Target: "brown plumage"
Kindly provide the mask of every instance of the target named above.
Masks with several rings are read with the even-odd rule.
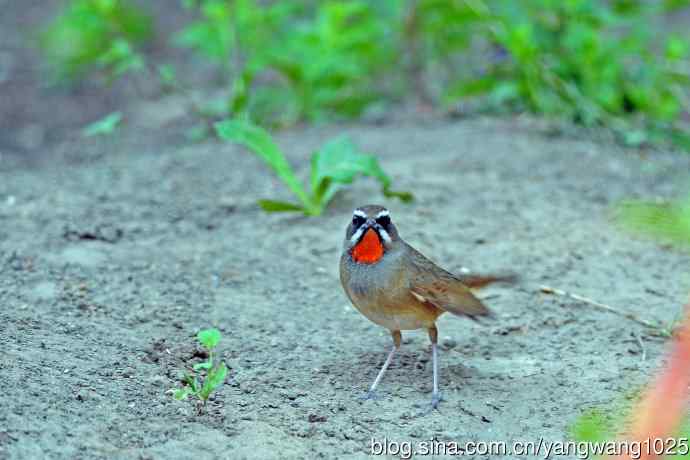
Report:
[[[340,277],[344,290],[355,307],[370,320],[388,329],[394,339],[394,346],[369,391],[368,396],[372,395],[400,344],[402,330],[427,329],[432,343],[434,374],[434,386],[432,398],[432,407],[436,407],[441,399],[438,389],[437,354],[437,330],[435,324],[438,317],[445,312],[474,319],[493,315],[491,311],[473,294],[472,289],[479,288],[495,282],[513,282],[515,277],[508,275],[455,275],[441,268],[402,240],[390,219],[390,212],[381,206],[367,205],[356,209],[347,230],[340,265]]]

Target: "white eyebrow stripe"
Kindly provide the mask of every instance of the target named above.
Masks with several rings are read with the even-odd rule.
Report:
[[[358,209],[355,209],[353,213],[353,215],[361,217],[366,219],[367,217],[366,213]]]
[[[384,209],[385,210],[380,211],[376,216],[376,218],[387,216],[391,215],[390,214],[389,211]]]

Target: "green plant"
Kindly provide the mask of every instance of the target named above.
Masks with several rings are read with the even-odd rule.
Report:
[[[229,116],[245,114],[267,125],[274,121],[280,124],[291,123],[302,119],[319,120],[333,115],[356,116],[371,102],[380,96],[375,84],[393,56],[386,33],[390,23],[385,21],[369,3],[360,0],[319,2],[315,8],[307,8],[307,2],[277,2],[261,6],[254,0],[207,0],[199,2],[190,2],[190,7],[197,8],[201,17],[178,34],[175,43],[194,49],[217,63],[230,81],[225,114]],[[260,76],[263,84],[256,86],[255,82]]]
[[[192,373],[186,373],[183,379],[185,386],[173,390],[174,399],[183,400],[190,396],[195,396],[204,405],[214,390],[224,383],[227,373],[227,368],[224,362],[218,362],[214,350],[221,339],[221,333],[216,329],[211,329],[201,330],[197,335],[198,342],[207,350],[208,358],[205,362],[194,364]],[[205,375],[202,379],[201,371],[205,371]]]
[[[690,378],[690,303],[687,303],[678,318],[662,331],[663,335],[671,338],[663,366],[640,396],[632,398],[633,404],[624,410],[601,409],[584,413],[575,421],[570,430],[571,436],[577,440],[595,443],[616,438],[628,440],[628,446],[636,446],[637,452],[631,452],[633,458],[652,458],[647,453],[651,446],[657,453],[664,447],[669,450],[667,458],[672,455],[690,459],[690,452],[687,439],[690,432],[690,422],[687,415],[687,407],[690,396],[688,392]],[[657,203],[634,201],[624,202],[617,207],[617,220],[631,230],[647,234],[662,240],[686,245],[690,244],[690,197],[684,201]],[[661,444],[653,440],[668,440]]]
[[[480,73],[460,79],[449,90],[447,99],[453,101],[479,95],[484,96],[495,106],[516,108],[550,116],[563,117],[587,125],[605,125],[617,131],[627,143],[637,143],[667,139],[690,148],[690,139],[676,124],[688,99],[687,88],[689,76],[678,68],[690,49],[686,40],[673,36],[660,40],[653,36],[649,26],[660,14],[657,4],[637,1],[599,2],[594,0],[533,0],[529,2],[511,2],[468,0],[466,4],[471,7],[482,27],[486,53],[490,56]]]
[[[97,69],[106,75],[107,80],[111,80],[128,72],[142,69],[144,65],[143,57],[135,51],[136,45],[140,44],[150,36],[152,31],[152,23],[150,18],[131,2],[124,0],[71,0],[65,8],[40,34],[39,43],[53,78],[57,81],[73,80]]]
[[[412,201],[412,194],[405,192],[396,192],[391,190],[391,179],[386,175],[373,155],[361,153],[347,137],[338,137],[328,142],[318,151],[312,155],[311,162],[310,189],[305,190],[284,155],[273,141],[269,133],[263,129],[247,121],[241,120],[226,120],[215,124],[217,135],[222,139],[243,145],[266,162],[294,194],[299,199],[299,203],[270,200],[259,200],[260,206],[267,211],[300,211],[307,215],[320,215],[339,189],[346,184],[350,184],[359,175],[370,176],[381,182],[383,194],[388,197],[395,197],[405,201]]]
[[[425,104],[471,107],[496,111],[524,111],[583,124],[612,129],[623,142],[632,145],[672,143],[690,151],[687,114],[690,104],[688,62],[690,46],[687,35],[664,34],[664,14],[690,6],[687,0],[648,2],[640,0],[531,0],[519,3],[496,0],[392,0],[378,3],[365,0],[289,1],[237,0],[181,0],[197,17],[174,35],[173,43],[196,51],[198,55],[217,66],[224,85],[223,96],[199,105],[193,112],[203,120],[203,129],[195,130],[193,138],[209,131],[210,121],[241,116],[266,127],[361,116],[371,105],[397,102],[415,92]],[[151,33],[150,20],[127,0],[73,0],[43,33],[41,43],[47,60],[61,77],[77,78],[98,69],[110,80],[129,72],[148,67],[136,47]],[[166,91],[184,88],[170,67],[151,66]]]
[[[250,113],[260,116],[267,114],[281,103],[281,95],[272,94],[270,98],[261,97],[266,91],[267,86],[254,87],[254,79],[268,68],[267,63],[274,47],[281,45],[281,30],[285,28],[299,2],[278,2],[268,5],[259,5],[256,0],[201,0],[185,2],[186,7],[198,11],[200,17],[177,34],[174,40],[175,44],[193,49],[218,65],[224,78],[229,80],[227,97],[225,102],[221,104],[220,116],[231,116]]]
[[[208,58],[215,61],[225,69],[229,68],[232,50],[233,37],[230,18],[231,14],[228,2],[215,0],[211,2],[207,0],[198,4],[194,2],[184,2],[188,9],[199,9],[201,18],[187,25],[174,39],[174,43],[180,46],[191,48],[204,55]]]
[[[378,81],[384,71],[395,61],[392,46],[388,38],[390,26],[368,1],[353,0],[349,1],[329,1],[320,3],[312,19],[299,21],[280,44],[271,51],[268,64],[285,78],[297,104],[300,118],[315,120],[326,118],[333,114],[347,117],[358,116],[370,103],[381,97]]]
[[[232,69],[233,66],[241,67],[244,61],[253,61],[260,62],[269,52],[268,47],[276,44],[273,37],[286,25],[285,21],[298,6],[299,2],[278,2],[268,5],[260,4],[255,0],[202,0],[195,2],[185,2],[187,8],[197,10],[200,17],[177,34],[174,39],[175,44],[193,49],[214,61],[226,71],[237,71],[242,69]]]
[[[112,135],[122,121],[122,116],[121,112],[113,112],[108,115],[86,126],[82,131],[82,137],[91,137],[101,135]]]
[[[690,195],[687,199],[674,202],[654,203],[639,201],[625,201],[617,207],[617,218],[626,227],[637,232],[649,234],[661,239],[686,246],[690,245]]]
[[[473,66],[468,64],[474,37],[484,33],[473,9],[469,6],[470,2],[439,0],[412,0],[407,2],[407,9],[403,17],[400,35],[404,48],[401,52],[406,55],[408,85],[413,87],[420,97],[427,102],[434,103],[439,98],[438,93],[446,93],[452,84],[463,82],[473,75],[472,70]],[[433,79],[428,79],[428,74],[433,74]]]
[[[611,404],[583,411],[568,429],[569,438],[579,443],[588,443],[594,450],[598,449],[603,454],[608,443],[616,439],[628,439],[632,458],[643,458],[637,455],[647,451],[645,440],[649,440],[651,450],[661,451],[661,443],[652,444],[654,439],[661,439],[668,440],[662,444],[669,450],[669,456],[660,458],[690,458],[690,450],[687,441],[690,430],[690,421],[686,417],[669,432],[657,433],[651,433],[645,429],[642,433],[649,435],[637,439],[638,444],[632,443],[634,434],[629,432],[631,426],[636,420],[639,424],[640,419],[645,419],[649,421],[651,426],[662,421],[664,417],[659,417],[655,414],[669,410],[666,406],[661,404],[656,408],[651,408],[654,412],[647,412],[643,400],[643,395],[638,395],[628,402],[624,408]],[[665,402],[675,406],[675,400],[680,396],[676,393],[667,397]]]

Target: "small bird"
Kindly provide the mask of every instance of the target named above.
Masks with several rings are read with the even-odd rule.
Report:
[[[408,244],[400,237],[387,209],[378,205],[365,205],[354,210],[352,219],[347,228],[340,264],[340,279],[347,296],[360,313],[373,322],[388,329],[392,336],[394,345],[365,397],[370,398],[375,397],[375,390],[401,344],[401,331],[426,328],[432,345],[433,377],[432,408],[437,408],[441,398],[438,375],[438,333],[435,323],[438,317],[446,312],[471,318],[493,316],[490,310],[472,294],[471,288],[479,288],[494,282],[514,282],[514,275],[454,275],[438,266]]]

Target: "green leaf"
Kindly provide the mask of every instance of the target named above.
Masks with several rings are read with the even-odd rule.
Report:
[[[486,94],[496,87],[500,82],[493,74],[472,79],[463,79],[453,83],[446,92],[445,98],[448,103],[450,103],[460,99]]]
[[[212,329],[201,330],[197,335],[198,340],[206,349],[211,350],[216,347],[219,342],[221,338],[221,334],[219,330],[214,328],[210,328]]]
[[[168,89],[174,89],[179,87],[180,85],[178,81],[174,65],[166,64],[162,64],[157,67],[157,69],[161,84]]]
[[[104,53],[98,58],[97,62],[99,66],[109,72],[109,82],[121,76],[128,72],[132,72],[141,71],[145,66],[144,60],[142,56],[134,51],[131,44],[126,39],[116,39]]]
[[[176,36],[174,43],[179,46],[193,48],[197,49],[209,58],[217,60],[223,60],[227,59],[230,51],[229,48],[228,40],[214,25],[201,21],[188,26]]]
[[[209,372],[205,380],[202,388],[199,393],[199,397],[204,401],[206,401],[212,392],[219,386],[223,384],[227,374],[227,369],[226,364],[222,363],[215,368],[210,371]]]
[[[181,1],[183,8],[187,9],[191,9],[197,7],[197,0],[181,0]]]
[[[259,204],[264,211],[271,212],[303,212],[305,211],[304,207],[300,205],[287,202],[271,200],[259,200]]]
[[[191,389],[188,387],[183,387],[185,388],[175,389],[173,395],[176,400],[182,400],[186,399],[189,395],[193,393]]]
[[[185,374],[183,381],[187,383],[187,384],[191,389],[191,393],[197,393],[199,389],[197,380],[195,376],[190,374]]]
[[[607,440],[611,435],[611,420],[599,411],[595,410],[591,410],[581,414],[569,430],[572,438],[577,441],[584,442],[601,442]]]
[[[275,173],[301,201],[305,212],[313,212],[313,207],[310,198],[304,190],[302,185],[295,175],[286,158],[274,142],[270,134],[262,128],[248,121],[235,119],[222,121],[214,124],[217,134],[221,139],[238,143],[244,146],[266,162],[272,168]]]
[[[382,191],[385,197],[390,198],[396,198],[406,203],[412,202],[414,200],[414,196],[411,192],[399,191],[394,191],[389,188],[391,187],[384,187]]]
[[[393,29],[398,29],[396,14],[392,11],[382,14],[378,10],[386,7],[373,4],[367,1],[353,0],[347,2],[337,1],[320,2],[309,19],[296,18],[266,54],[267,64],[282,75],[300,100],[299,111],[300,119],[318,120],[333,116],[348,117],[360,115],[370,103],[376,100],[382,94],[377,78],[383,78],[391,63],[396,62],[394,49],[396,44],[393,38],[397,36]],[[401,80],[399,75],[390,80]],[[293,2],[275,2],[280,3],[297,3]]]
[[[682,38],[673,36],[667,40],[665,53],[668,59],[681,59],[688,54],[688,49],[690,46],[687,41]]]
[[[680,130],[668,130],[667,134],[669,138],[673,144],[690,152],[690,134],[684,132]]]
[[[517,83],[512,81],[505,81],[503,82],[498,82],[492,89],[490,93],[490,99],[492,103],[496,106],[500,105],[518,98],[520,95],[520,90]]]
[[[635,201],[622,203],[618,208],[618,220],[626,227],[637,232],[649,234],[658,238],[690,246],[690,197],[684,201],[673,203],[652,203]]]
[[[213,365],[214,364],[210,361],[206,361],[204,362],[195,364],[193,367],[194,370],[197,371],[201,369],[210,369]]]
[[[361,175],[373,177],[381,183],[384,195],[388,197],[397,197],[404,201],[412,200],[412,194],[408,192],[395,192],[390,190],[391,180],[382,169],[377,160],[373,155],[361,153],[348,137],[340,136],[330,141],[312,156],[311,186],[314,202],[322,209],[326,206],[340,187],[344,184],[352,183],[355,178]]]
[[[637,129],[635,130],[625,131],[623,134],[625,144],[630,146],[634,146],[636,147],[641,145],[648,141],[648,133],[643,130]]]
[[[99,135],[111,135],[119,125],[122,120],[122,113],[118,111],[112,113],[101,119],[86,126],[82,131],[82,136],[87,137],[91,137]]]

